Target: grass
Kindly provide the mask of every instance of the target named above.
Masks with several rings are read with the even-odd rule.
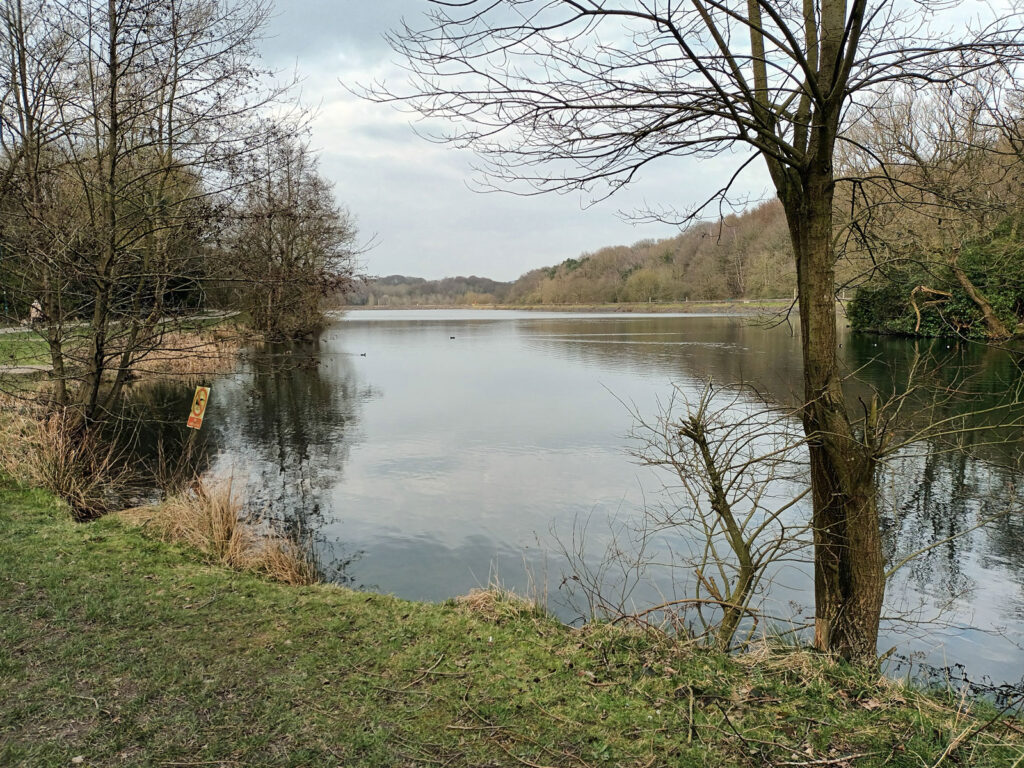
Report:
[[[148,352],[136,363],[137,373],[144,375],[150,374],[195,375],[224,372],[233,369],[243,342],[249,340],[250,334],[243,334],[237,316],[198,316],[165,321],[162,325],[163,331],[157,348]],[[50,367],[52,361],[47,340],[38,329],[0,333],[0,373],[6,368]],[[83,324],[66,330],[64,349],[68,366],[74,370],[84,357],[88,331]]]
[[[319,580],[315,565],[300,544],[283,535],[264,520],[245,515],[243,498],[234,490],[232,481],[210,482],[199,480],[186,490],[158,504],[123,511],[118,516],[127,523],[144,528],[165,541],[183,543],[206,555],[209,561],[230,568],[263,574],[274,581],[297,586],[312,585]]]
[[[0,333],[0,367],[13,367],[47,365],[51,363],[48,344],[45,338],[36,331],[17,331],[6,333]]]
[[[821,766],[1014,766],[1024,753],[1017,723],[1003,723],[972,733],[992,712],[983,704],[967,704],[923,694],[804,651],[762,649],[758,654],[732,658],[671,642],[657,633],[595,625],[571,630],[519,601],[492,594],[433,606],[328,586],[289,587],[254,575],[211,566],[197,550],[148,537],[112,515],[88,524],[73,524],[48,494],[0,483],[0,766],[522,766],[599,767],[816,765]]]

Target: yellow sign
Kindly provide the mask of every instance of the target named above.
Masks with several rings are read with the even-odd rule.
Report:
[[[188,427],[197,430],[201,428],[205,412],[210,396],[210,387],[197,386],[187,424]]]

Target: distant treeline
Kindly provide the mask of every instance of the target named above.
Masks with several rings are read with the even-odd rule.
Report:
[[[931,201],[894,201],[886,208],[864,194],[871,216],[837,210],[837,289],[853,298],[848,307],[850,323],[856,330],[923,336],[953,336],[1000,339],[1024,331],[1024,215],[1011,205],[991,208],[990,221],[961,225],[947,207],[940,218],[930,212]],[[796,285],[795,263],[781,203],[774,199],[741,214],[698,224],[673,238],[609,247],[528,272],[512,283],[473,276],[433,280],[395,275],[369,280],[359,285],[346,299],[350,305],[386,306],[521,305],[594,304],[792,298]],[[954,250],[945,247],[939,222],[958,236],[962,246]],[[983,157],[979,167],[992,175],[993,160]],[[1015,194],[1021,185],[1006,185],[1005,195]],[[988,184],[985,189],[992,195],[997,185]],[[972,178],[985,176],[980,169]]]
[[[770,201],[742,214],[728,216],[717,222],[702,223],[673,238],[658,241],[645,239],[631,246],[609,247],[577,258],[569,259],[556,266],[529,271],[513,284],[509,297],[511,303],[538,304],[711,300],[729,298],[773,298],[792,295],[795,284],[794,262],[781,203]]]
[[[393,275],[385,277],[369,279],[357,285],[347,296],[347,304],[359,306],[396,306],[463,305],[505,303],[513,284],[475,276],[465,277],[450,277],[439,280],[426,280],[422,278]]]
[[[775,199],[739,215],[731,215],[715,222],[700,223],[675,237],[662,240],[643,240],[630,246],[611,246],[567,260],[555,266],[531,270],[511,284],[478,277],[456,277],[433,281],[395,275],[367,281],[348,298],[351,305],[412,306],[466,304],[557,304],[708,300],[731,298],[774,298],[792,296],[795,285],[794,260],[781,204]]]

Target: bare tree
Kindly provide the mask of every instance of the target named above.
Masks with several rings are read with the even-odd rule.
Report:
[[[1001,225],[1018,220],[1021,214],[1022,164],[1012,140],[1013,110],[1006,96],[1007,81],[997,73],[987,72],[914,90],[906,86],[889,88],[849,132],[853,140],[844,147],[838,162],[842,173],[851,179],[841,181],[838,198],[839,222],[846,225],[852,237],[845,240],[847,255],[867,257],[866,270],[874,276],[900,275],[912,266],[925,282],[909,287],[905,300],[916,312],[915,332],[921,329],[922,307],[947,305],[959,288],[981,316],[986,339],[997,341],[1011,337],[1013,326],[995,308],[983,285],[972,279],[964,265],[966,252],[991,237]],[[943,317],[958,335],[965,332],[955,317]],[[1009,253],[995,265],[1015,258]]]
[[[185,293],[201,295],[203,279],[213,273],[216,215],[222,196],[236,184],[231,172],[245,155],[259,150],[265,140],[257,118],[280,92],[262,85],[255,44],[269,8],[260,0],[7,0],[4,15],[7,70],[13,93],[29,95],[4,102],[4,133],[9,173],[20,185],[6,197],[8,220],[3,243],[6,252],[20,253],[18,285],[26,303],[40,302],[52,364],[54,406],[69,413],[74,425],[87,425],[103,418],[120,396],[133,368],[155,349],[168,328],[166,316]]]
[[[74,90],[74,79],[70,71],[72,40],[62,9],[54,4],[35,0],[6,0],[0,7],[0,41],[4,98],[0,106],[0,143],[3,149],[3,167],[0,191],[5,221],[0,244],[0,280],[3,284],[5,312],[11,318],[27,313],[31,304],[41,316],[57,316],[53,298],[61,281],[54,271],[54,259],[68,240],[64,221],[58,227],[48,216],[59,187],[55,171],[61,164],[60,144],[68,140],[70,126],[64,116]],[[54,367],[57,399],[62,402],[66,397],[61,332],[51,323],[46,334]]]
[[[646,465],[667,469],[677,482],[667,488],[675,502],[664,508],[649,507],[646,512],[648,528],[645,535],[664,530],[687,532],[696,544],[687,564],[697,576],[692,595],[657,606],[657,611],[674,607],[693,608],[705,632],[712,632],[719,648],[730,649],[743,619],[759,615],[753,603],[764,590],[767,571],[795,558],[809,545],[808,524],[796,520],[794,507],[810,493],[803,476],[805,469],[804,440],[791,416],[774,411],[742,389],[717,387],[710,383],[694,398],[677,389],[672,400],[654,422],[636,416],[634,455]]]
[[[229,271],[240,284],[244,303],[256,328],[272,339],[295,338],[312,334],[322,323],[321,301],[329,293],[347,290],[353,284],[356,229],[352,217],[335,203],[329,183],[319,174],[316,157],[289,126],[268,126],[266,133],[278,137],[245,160],[238,204],[232,214],[235,221],[229,244],[236,257]]]
[[[427,118],[455,121],[457,129],[441,138],[482,152],[494,183],[527,181],[539,190],[616,189],[630,182],[649,163],[672,157],[737,156],[737,174],[759,157],[765,162],[785,210],[796,261],[804,371],[803,423],[809,447],[814,514],[816,645],[855,660],[874,660],[884,588],[884,567],[876,494],[876,449],[872,424],[854,425],[843,392],[837,355],[833,221],[836,149],[851,105],[869,112],[879,90],[897,82],[953,81],[995,66],[1013,67],[1024,49],[1018,14],[1010,12],[974,32],[958,22],[947,35],[936,31],[928,5],[877,0],[804,0],[800,3],[747,0],[470,0],[436,4],[424,29],[405,27],[391,41],[408,63],[412,82],[404,92],[378,87],[369,96],[404,103]],[[716,199],[727,200],[735,175],[724,181]]]

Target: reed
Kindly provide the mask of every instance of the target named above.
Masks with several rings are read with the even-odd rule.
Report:
[[[135,474],[114,441],[104,440],[92,430],[69,428],[64,415],[57,412],[43,418],[31,405],[6,397],[7,402],[1,405],[4,415],[0,423],[0,470],[27,485],[45,488],[66,502],[74,518],[78,520],[95,519],[117,508],[135,478]]]
[[[278,531],[266,518],[245,513],[244,497],[235,490],[233,480],[211,482],[198,480],[187,491],[169,497],[161,503],[122,511],[120,515],[125,521],[153,532],[164,541],[182,543],[200,551],[212,562],[238,570],[259,573],[273,580],[293,585],[308,585],[321,581],[308,547]]]
[[[139,375],[146,375],[190,377],[231,372],[235,369],[244,340],[238,329],[227,326],[219,326],[214,328],[193,331],[183,330],[166,332],[161,338],[159,346],[148,352],[133,367]]]

